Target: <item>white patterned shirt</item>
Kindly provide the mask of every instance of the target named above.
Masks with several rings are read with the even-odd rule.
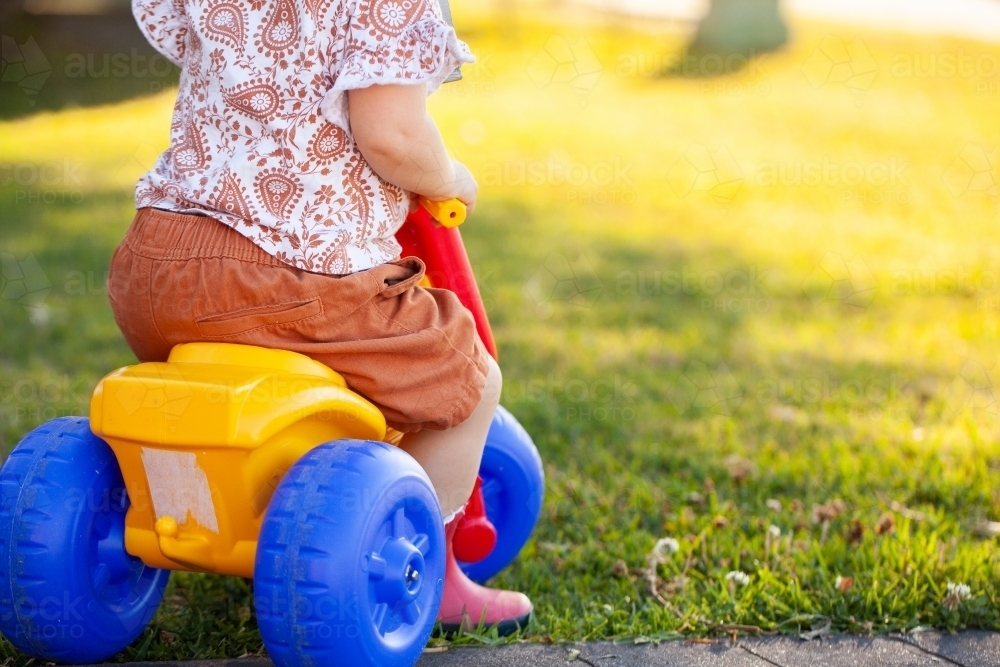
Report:
[[[133,0],[133,11],[141,29],[154,47],[183,70],[172,119],[170,147],[136,186],[136,205],[211,216],[235,229],[281,261],[313,273],[344,274],[364,270],[397,258],[401,250],[393,237],[407,215],[410,194],[377,177],[350,136],[346,91],[376,84],[426,84],[432,92],[462,63],[473,61],[468,48],[442,18],[437,0]]]

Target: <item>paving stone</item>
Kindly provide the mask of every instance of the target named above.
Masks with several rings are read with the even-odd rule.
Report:
[[[868,638],[852,636],[837,636],[807,642],[791,637],[779,637],[741,640],[734,644],[727,641],[711,644],[676,641],[639,645],[603,642],[557,645],[523,644],[486,648],[455,648],[445,651],[424,653],[416,667],[952,667],[1000,667],[1000,633],[970,631],[954,635],[938,633]],[[241,658],[237,659],[180,662],[136,663],[100,667],[274,667],[267,658]]]
[[[883,637],[872,638],[849,636],[835,636],[822,640],[804,641],[787,638],[764,639],[746,644],[748,649],[775,665],[783,667],[921,667],[946,663],[929,655],[915,646]]]
[[[967,631],[954,635],[932,632],[907,635],[905,639],[927,651],[944,657],[965,667],[997,667],[1000,663],[1000,633],[980,631]]]
[[[490,649],[460,648],[434,654],[424,654],[417,667],[769,667],[767,662],[736,646],[727,643],[714,645],[692,644],[678,641],[658,644],[635,645],[604,643],[592,643],[554,646],[532,645],[516,645]]]

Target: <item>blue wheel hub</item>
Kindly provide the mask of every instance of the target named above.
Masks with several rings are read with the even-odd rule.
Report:
[[[419,618],[422,610],[418,600],[425,577],[425,564],[424,557],[429,545],[428,535],[420,533],[408,537],[407,524],[404,508],[399,508],[394,515],[383,527],[388,534],[380,549],[366,558],[365,567],[368,571],[372,621],[382,637],[406,624],[414,624]]]
[[[145,566],[140,559],[130,556],[125,549],[124,539],[125,515],[128,508],[128,501],[124,493],[116,493],[105,499],[105,507],[109,507],[108,512],[95,515],[90,530],[90,552],[89,556],[91,580],[97,599],[112,608],[120,607],[128,599],[145,570]]]

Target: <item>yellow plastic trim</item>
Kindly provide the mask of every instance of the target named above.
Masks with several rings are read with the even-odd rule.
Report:
[[[154,567],[252,576],[257,539],[264,510],[286,471],[310,449],[325,442],[345,438],[383,440],[386,436],[385,419],[376,407],[347,388],[341,376],[317,362],[293,352],[219,343],[197,343],[175,347],[167,362],[142,364],[113,371],[98,384],[91,401],[91,429],[110,444],[120,464],[131,504],[126,519],[126,550]]]
[[[457,227],[465,222],[467,215],[467,208],[465,204],[458,199],[451,199],[440,201],[434,201],[420,196],[419,204],[425,208],[438,223],[445,227]]]
[[[174,346],[168,358],[168,363],[190,363],[241,366],[247,368],[256,368],[324,378],[346,387],[346,383],[341,375],[327,366],[301,354],[289,351],[244,345],[209,343],[190,343]]]

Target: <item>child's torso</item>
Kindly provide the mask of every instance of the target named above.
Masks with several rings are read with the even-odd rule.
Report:
[[[367,269],[394,259],[400,250],[393,237],[406,215],[409,194],[377,177],[347,132],[345,95],[333,89],[345,59],[355,64],[367,56],[377,71],[380,43],[387,47],[424,14],[428,1],[370,0],[363,13],[339,0],[137,0],[137,19],[150,22],[145,32],[171,38],[182,62],[182,77],[172,119],[170,147],[137,186],[137,204],[181,212],[202,212],[228,224],[283,261],[308,271],[341,274]],[[353,32],[375,40],[373,50],[349,36]],[[162,8],[169,2],[174,13]]]

